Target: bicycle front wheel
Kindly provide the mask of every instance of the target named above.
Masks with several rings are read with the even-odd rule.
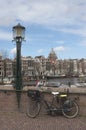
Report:
[[[39,102],[35,100],[30,99],[28,103],[27,112],[27,116],[32,117],[30,118],[34,118],[39,114],[41,106],[40,107],[40,102]]]
[[[65,117],[69,118],[73,118],[77,116],[79,112],[79,108],[78,104],[74,101],[72,101],[72,105],[71,106],[71,101],[69,99],[69,103],[66,107],[66,105],[63,105],[63,107],[62,112]]]

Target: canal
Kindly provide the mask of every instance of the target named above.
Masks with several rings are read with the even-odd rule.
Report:
[[[73,85],[77,83],[85,83],[86,81],[86,77],[47,77],[46,81],[47,79],[47,82],[57,82],[67,85]]]

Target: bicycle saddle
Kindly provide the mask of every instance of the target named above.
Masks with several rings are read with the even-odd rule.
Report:
[[[52,92],[53,95],[58,95],[60,93],[58,92]]]

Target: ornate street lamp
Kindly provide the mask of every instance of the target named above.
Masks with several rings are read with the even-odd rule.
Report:
[[[19,24],[13,27],[13,41],[17,42],[16,43],[16,92],[17,96],[18,108],[20,108],[20,105],[21,93],[23,86],[22,85],[22,81],[21,66],[21,44],[23,40],[24,42],[25,36],[25,27],[21,26],[20,23]]]

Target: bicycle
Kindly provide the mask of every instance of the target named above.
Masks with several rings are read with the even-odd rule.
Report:
[[[31,101],[29,101],[29,104],[27,110],[27,116],[31,117],[32,118],[38,117],[36,116],[39,115],[43,101],[46,107],[47,114],[53,115],[57,115],[59,111],[63,114],[63,116],[67,117],[65,118],[71,118],[69,119],[76,117],[78,115],[79,111],[79,107],[76,101],[76,99],[73,99],[69,98],[68,93],[68,92],[65,94],[66,93],[62,94],[58,92],[51,92],[52,96],[53,96],[51,102],[49,102],[44,98],[43,93],[38,90],[28,90],[28,95]]]

